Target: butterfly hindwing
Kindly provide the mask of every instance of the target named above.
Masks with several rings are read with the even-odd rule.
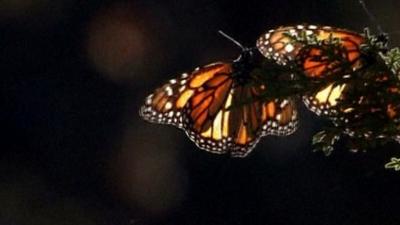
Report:
[[[255,86],[248,86],[234,85],[226,80],[225,84],[220,86],[222,95],[220,95],[223,103],[211,102],[213,96],[204,91],[193,96],[188,107],[192,110],[188,110],[189,114],[187,131],[190,138],[201,148],[216,153],[225,153],[229,151],[231,155],[238,157],[244,157],[252,150],[262,136],[271,135],[289,135],[295,131],[297,127],[297,112],[293,100],[283,100],[263,101],[259,100],[260,92],[255,91]],[[202,105],[198,102],[197,98],[204,99]]]

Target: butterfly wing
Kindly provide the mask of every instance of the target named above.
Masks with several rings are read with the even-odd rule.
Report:
[[[191,99],[189,104],[187,129],[189,137],[201,148],[214,153],[224,153],[229,151],[232,156],[239,157],[245,157],[255,146],[262,136],[271,135],[289,135],[295,131],[297,127],[297,112],[293,100],[286,100],[260,101],[259,97],[261,93],[260,89],[251,85],[247,86],[237,85],[234,81],[227,81],[222,85],[214,93],[222,92],[223,102],[213,101],[213,96],[207,93],[210,91],[200,92]]]
[[[267,58],[276,60],[280,64],[286,64],[288,61],[295,60],[307,77],[308,76],[314,78],[323,78],[335,74],[340,74],[345,75],[349,72],[347,69],[353,70],[359,68],[361,64],[360,55],[360,45],[365,42],[365,38],[359,34],[348,30],[330,27],[326,26],[320,27],[312,25],[300,25],[296,26],[282,27],[275,30],[271,30],[259,38],[257,42],[257,46],[260,52]],[[341,83],[329,83],[310,95],[303,96],[304,104],[312,111],[318,115],[334,116],[336,112],[333,108],[337,103],[346,87],[346,84]],[[333,60],[329,58],[324,50],[324,45],[318,47],[308,47],[305,42],[300,42],[293,40],[297,37],[301,37],[303,34],[307,38],[315,37],[319,41],[327,41],[330,39],[337,39],[342,51],[334,52],[337,59]],[[346,62],[350,66],[345,67],[343,62]]]
[[[349,59],[352,61],[359,57],[359,46],[365,41],[364,37],[357,33],[343,29],[326,26],[304,25],[298,25],[296,26],[292,26],[280,27],[275,30],[270,30],[259,38],[256,43],[258,49],[264,57],[276,60],[277,63],[281,64],[285,64],[289,61],[295,59],[301,49],[305,47],[306,43],[293,40],[296,38],[300,38],[304,34],[306,38],[311,38],[313,35],[318,41],[327,40],[330,38],[335,38],[340,40],[340,44],[346,49],[349,54]]]
[[[248,98],[252,100],[247,104],[243,104],[239,107],[233,107],[232,112],[231,126],[233,146],[232,155],[245,156],[251,151],[262,136],[271,135],[285,136],[293,133],[297,129],[298,123],[297,112],[295,104],[292,99],[276,99],[268,101],[262,100],[258,101],[260,94],[264,91],[254,86],[240,87],[240,86],[235,89],[233,95],[236,102],[248,102]]]
[[[169,80],[169,82],[161,87],[155,90],[153,94],[150,95],[146,98],[144,106],[142,106],[139,112],[142,118],[152,123],[169,124],[174,125],[178,127],[183,128],[184,111],[188,101],[198,89],[201,89],[202,84],[213,77],[218,74],[230,74],[230,65],[228,64],[218,62],[213,64],[208,65],[201,68],[196,68],[191,74],[184,73],[178,78]]]
[[[140,109],[140,114],[145,120],[156,123],[171,124],[183,129],[189,137],[200,148],[207,151],[220,154],[230,152],[232,156],[245,157],[254,147],[262,135],[290,135],[297,127],[297,112],[292,100],[277,100],[266,102],[259,101],[257,97],[261,94],[260,88],[256,88],[251,85],[239,85],[232,76],[234,72],[230,63],[215,63],[199,69],[178,79],[171,80],[146,98],[145,105]]]

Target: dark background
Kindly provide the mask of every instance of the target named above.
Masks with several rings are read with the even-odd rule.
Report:
[[[371,224],[400,224],[400,173],[385,170],[383,166],[391,157],[399,155],[400,145],[394,143],[365,153],[351,153],[340,144],[332,156],[326,158],[320,153],[313,153],[310,144],[312,135],[320,129],[324,121],[301,108],[301,128],[290,137],[267,137],[262,140],[252,154],[244,159],[232,159],[198,150],[181,131],[168,126],[149,124],[139,119],[138,110],[146,95],[163,82],[195,67],[219,60],[236,58],[240,50],[215,32],[220,28],[247,46],[253,46],[258,36],[270,29],[282,25],[307,23],[337,26],[359,31],[368,26],[375,30],[357,0],[303,1],[276,0],[218,1],[207,0],[193,1],[130,1],[0,0],[0,48],[1,94],[0,126],[2,130],[0,164],[0,225],[65,225],[183,224],[188,225],[280,224]],[[368,6],[386,32],[391,32],[392,46],[399,45],[399,0],[370,1]]]

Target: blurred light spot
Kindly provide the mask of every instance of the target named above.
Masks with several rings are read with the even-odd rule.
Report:
[[[104,10],[100,10],[94,18],[90,21],[87,31],[87,53],[89,58],[99,72],[114,81],[122,81],[132,77],[132,70],[142,67],[148,44],[145,40],[145,36],[142,21],[144,20],[140,14],[130,4],[117,4]]]
[[[152,213],[162,213],[173,209],[178,206],[185,196],[186,188],[186,171],[182,167],[178,158],[176,148],[178,145],[174,133],[178,135],[179,132],[169,127],[157,127],[147,124],[142,127],[130,127],[125,134],[121,149],[113,162],[113,166],[115,173],[112,181],[119,191],[119,195],[131,205],[136,205],[145,210]],[[113,180],[115,176],[117,181]]]

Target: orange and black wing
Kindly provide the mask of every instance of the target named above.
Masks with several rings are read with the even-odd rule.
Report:
[[[140,110],[141,117],[150,122],[164,124],[171,124],[181,128],[183,127],[184,110],[190,98],[197,92],[202,89],[203,84],[215,76],[222,74],[231,74],[231,69],[230,64],[222,63],[214,63],[200,68],[196,68],[191,74],[184,73],[178,78],[169,80],[169,82],[156,90],[146,98],[145,103]]]
[[[251,85],[243,86],[236,83],[233,77],[233,69],[231,63],[215,63],[196,70],[188,75],[184,75],[181,79],[172,80],[167,84],[157,90],[146,99],[145,105],[141,108],[140,115],[147,121],[174,125],[185,130],[190,139],[201,149],[211,152],[221,154],[230,152],[232,156],[245,157],[253,148],[262,135],[288,135],[295,131],[297,124],[297,113],[293,101],[289,100],[262,102],[258,98],[261,93],[261,88],[256,88]]]
[[[234,89],[233,98],[236,102],[240,102],[244,103],[236,107],[234,105],[231,111],[232,117],[230,122],[232,141],[234,145],[233,150],[231,154],[240,156],[248,154],[262,136],[271,135],[285,136],[293,133],[297,129],[298,123],[297,111],[295,103],[292,99],[259,100],[259,95],[263,93],[264,86],[259,87],[253,86],[240,86]]]
[[[236,85],[233,81],[227,80],[224,82],[225,78],[221,78],[217,81],[211,80],[210,83],[225,82],[221,85],[214,91],[214,95],[207,91],[197,93],[189,102],[188,109],[187,127],[185,128],[189,136],[200,148],[217,153],[224,153],[229,152],[232,156],[239,157],[244,157],[251,151],[262,136],[271,135],[289,135],[295,131],[297,127],[297,112],[293,100],[285,100],[261,101],[259,97],[262,92],[261,87]],[[214,100],[215,96],[221,96],[221,100]]]
[[[365,40],[363,36],[355,32],[343,29],[326,26],[304,25],[298,25],[296,26],[292,26],[280,27],[274,30],[270,30],[266,33],[259,37],[256,43],[258,50],[267,58],[274,59],[280,64],[286,64],[288,61],[295,60],[301,49],[303,49],[307,43],[295,40],[298,38],[301,39],[315,37],[318,41],[322,41],[330,39],[339,39],[342,46],[347,50],[350,61],[355,61],[360,56],[359,47]]]
[[[331,75],[345,75],[361,66],[361,58],[360,45],[365,42],[365,38],[358,33],[342,29],[325,26],[320,27],[312,25],[300,25],[296,26],[282,27],[275,30],[271,30],[259,38],[257,42],[257,46],[259,50],[265,57],[273,59],[281,64],[285,64],[289,61],[295,61],[304,73],[311,78],[320,78],[322,79]],[[334,107],[337,103],[346,87],[346,83],[330,83],[315,92],[303,97],[304,102],[307,107],[318,115],[323,115],[332,116],[336,114]],[[296,41],[296,37],[304,38],[304,34],[306,38],[315,38],[323,43],[327,43],[327,45],[309,46],[304,42]],[[339,48],[337,48],[334,57],[328,57],[329,40],[337,39]]]

